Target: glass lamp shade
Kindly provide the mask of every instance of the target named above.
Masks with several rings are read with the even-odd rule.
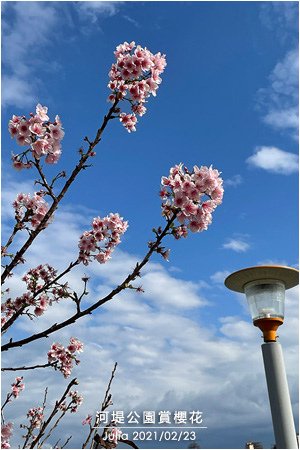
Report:
[[[253,321],[264,318],[279,318],[284,319],[285,284],[282,281],[267,279],[265,280],[260,280],[247,283],[244,287],[244,289]]]

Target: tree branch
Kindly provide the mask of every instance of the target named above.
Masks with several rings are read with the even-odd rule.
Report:
[[[5,368],[1,368],[1,371],[15,371],[32,370],[38,368],[44,368],[48,367],[53,366],[53,363],[46,363],[42,365],[26,366],[19,367]]]

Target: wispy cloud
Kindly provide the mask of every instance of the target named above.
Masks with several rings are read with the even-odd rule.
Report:
[[[272,33],[272,37],[276,43],[286,49],[286,53],[275,65],[268,78],[268,85],[258,90],[257,95],[257,106],[261,112],[263,122],[270,126],[281,133],[284,133],[296,140],[298,139],[298,117],[299,113],[298,108],[298,74],[299,70],[298,53],[298,3],[293,1],[281,2],[272,1],[270,2],[262,2],[260,6],[260,19],[262,24]]]
[[[118,13],[119,9],[123,2],[107,1],[81,1],[79,2],[75,2],[73,5],[76,11],[80,26],[81,33],[88,36],[92,33],[94,29],[101,31],[101,20],[104,18],[111,17]]]
[[[81,1],[76,3],[79,9],[81,17],[82,18],[90,20],[93,23],[97,22],[100,17],[111,16],[115,15],[119,11],[119,7],[121,6],[123,2],[107,1]]]
[[[20,107],[27,106],[37,101],[37,89],[39,86],[39,79],[35,72],[38,70],[43,70],[43,61],[47,53],[47,46],[53,45],[51,36],[60,16],[56,12],[55,3],[51,2],[12,2],[4,9],[3,22],[3,40],[2,38],[3,49],[2,53],[3,61],[4,76],[2,82],[2,101],[3,106],[11,105]]]
[[[224,180],[224,186],[230,186],[235,187],[239,185],[243,182],[243,179],[241,175],[237,174],[229,178]]]
[[[136,20],[131,17],[127,15],[123,15],[123,18],[134,25],[137,28],[141,28],[141,26]]]
[[[224,284],[224,281],[227,276],[230,275],[230,272],[226,270],[222,271],[218,271],[214,273],[214,274],[210,276],[210,278],[213,282],[214,283],[220,284]]]
[[[297,39],[298,21],[298,2],[292,1],[272,1],[268,2],[261,2],[259,17],[263,25],[269,30],[275,33],[277,39],[280,44],[285,44],[287,41],[295,43]]]
[[[222,248],[232,250],[238,253],[246,252],[250,247],[250,244],[243,238],[230,238],[223,244]]]
[[[246,160],[249,165],[263,169],[278,174],[289,175],[298,171],[298,155],[293,153],[287,152],[275,147],[260,146],[262,147],[257,147],[255,153]]]
[[[2,90],[2,107],[15,106],[19,108],[27,107],[39,101],[40,92],[44,92],[44,86],[41,80],[46,72],[51,72],[63,69],[58,62],[48,57],[48,53],[56,45],[60,45],[59,41],[62,31],[61,24],[64,17],[64,27],[70,28],[71,35],[74,27],[74,23],[69,10],[74,8],[78,15],[78,20],[83,23],[82,28],[90,29],[83,24],[97,24],[99,17],[110,17],[117,13],[122,2],[99,1],[85,2],[64,2],[64,6],[58,2],[44,2],[32,1],[28,2],[18,1],[16,2],[5,2],[5,7],[2,13],[2,57],[3,67]]]
[[[262,109],[264,113],[263,117],[263,121],[267,124],[280,131],[286,131],[297,140],[298,134],[298,75],[299,71],[298,52],[297,47],[286,54],[282,61],[278,62],[269,76],[269,86],[258,91],[258,104]]]

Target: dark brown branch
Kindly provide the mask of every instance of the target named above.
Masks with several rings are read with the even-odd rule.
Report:
[[[1,371],[15,371],[32,370],[38,368],[44,368],[48,367],[53,366],[53,363],[46,363],[42,365],[26,366],[19,367],[5,368],[1,368]]]
[[[18,220],[17,215],[15,216],[16,222],[16,223],[10,236],[8,239],[7,243],[3,246],[3,249],[7,250],[7,249],[11,244],[12,243],[14,238],[18,231],[23,230],[24,228],[23,224],[24,225],[30,216],[31,214],[31,210],[27,210],[22,220]],[[5,255],[6,254],[2,255],[5,256]]]
[[[39,183],[46,188],[48,195],[50,195],[54,202],[56,201],[56,197],[54,193],[51,185],[49,185],[43,172],[39,160],[35,158],[34,166],[36,167],[42,180],[42,183]]]
[[[71,440],[72,436],[72,435],[68,437],[66,441],[61,448],[61,449],[65,448],[69,441]]]
[[[135,280],[140,274],[141,269],[147,264],[153,252],[157,250],[162,240],[168,232],[176,217],[176,213],[174,213],[172,217],[168,219],[167,224],[163,231],[157,238],[155,242],[151,245],[149,250],[141,263],[137,263],[135,269],[127,277],[124,281],[107,295],[86,309],[79,312],[78,311],[71,317],[60,323],[56,323],[47,329],[41,332],[18,341],[10,341],[1,347],[2,352],[15,347],[20,347],[36,340],[47,337],[51,334],[61,329],[74,323],[80,318],[90,314],[95,310],[110,300],[116,295],[127,288],[131,282]]]

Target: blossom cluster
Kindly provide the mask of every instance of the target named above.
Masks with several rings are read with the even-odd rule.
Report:
[[[68,395],[71,397],[71,403],[70,407],[71,413],[76,413],[79,405],[80,406],[82,404],[83,400],[83,396],[79,395],[78,391],[70,391]]]
[[[87,415],[85,419],[82,421],[82,425],[87,425],[85,424],[91,425],[92,419],[92,415],[88,414],[90,415]]]
[[[40,428],[44,418],[43,409],[42,407],[34,407],[36,408],[31,408],[27,413],[27,417],[29,418],[30,422],[29,430],[30,429]]]
[[[23,276],[22,280],[26,283],[27,291],[15,299],[8,298],[1,306],[1,312],[4,314],[1,319],[1,325],[3,325],[14,313],[27,306],[31,306],[34,307],[34,311],[35,316],[41,316],[45,312],[49,305],[51,306],[53,302],[57,302],[69,296],[68,288],[68,284],[66,283],[62,285],[53,282],[58,272],[53,267],[48,264],[40,265],[35,268],[31,269]],[[45,287],[48,283],[52,283],[47,290]],[[36,294],[44,288],[46,289],[39,295]]]
[[[69,410],[70,410],[71,413],[76,413],[78,409],[78,405],[79,406],[82,404],[83,400],[83,396],[82,396],[77,392],[79,391],[70,391],[68,395],[71,399],[70,403],[67,406],[67,403],[65,401],[63,402],[59,405],[59,409],[65,412]]]
[[[162,213],[166,218],[170,218],[172,214],[176,213],[176,217],[181,225],[173,228],[173,234],[176,239],[187,236],[188,229],[193,232],[200,232],[207,229],[212,220],[212,213],[218,205],[222,203],[223,194],[224,190],[222,185],[223,181],[218,170],[205,166],[198,167],[194,165],[192,173],[181,163],[170,169],[170,173],[168,177],[162,177],[161,183],[162,187],[160,194],[163,201],[162,206]]]
[[[65,378],[69,377],[73,368],[73,362],[75,361],[76,365],[80,363],[80,361],[75,355],[76,352],[79,353],[83,351],[83,344],[77,339],[71,336],[70,342],[67,348],[59,343],[53,343],[48,353],[47,354],[48,358],[48,362],[52,364],[54,367],[62,372]]]
[[[42,193],[35,193],[32,198],[29,194],[19,193],[13,203],[13,207],[15,210],[15,217],[20,226],[24,227],[25,222],[30,222],[30,223],[34,230],[38,227],[49,209],[49,205],[47,203],[44,199]]]
[[[118,213],[110,213],[110,215],[103,218],[98,217],[93,219],[92,226],[92,230],[84,232],[80,238],[78,246],[80,250],[79,255],[79,259],[84,265],[88,265],[92,257],[100,263],[104,263],[109,260],[114,249],[121,241],[120,236],[125,233],[128,227],[128,222],[123,220]]]
[[[23,391],[25,387],[25,384],[21,381],[23,381],[23,377],[16,377],[15,381],[14,382],[11,386],[12,386],[12,396],[17,399],[21,391]]]
[[[156,92],[162,80],[160,76],[163,72],[166,66],[166,57],[160,53],[155,54],[151,53],[147,48],[143,48],[139,45],[136,46],[135,42],[125,42],[117,47],[114,53],[117,61],[113,64],[109,73],[110,80],[108,87],[113,91],[107,99],[113,103],[118,99],[126,99],[130,102],[132,113],[128,114],[123,112],[119,115],[120,120],[128,132],[136,131],[135,126],[137,122],[136,113],[140,116],[144,115],[146,111],[145,103],[150,95],[156,96]]]
[[[10,446],[9,439],[11,438],[12,434],[13,424],[10,422],[2,424],[1,429],[1,448],[4,449],[8,449],[12,448]]]
[[[48,264],[43,264],[45,265],[40,264],[35,268],[31,269],[22,277],[22,281],[26,282],[27,289],[33,293],[34,293],[40,289],[45,285],[53,281],[57,274],[57,270]]]
[[[42,156],[46,156],[45,160],[49,165],[57,162],[61,154],[61,141],[64,137],[64,133],[59,116],[56,116],[54,122],[50,122],[49,118],[47,114],[48,108],[39,104],[36,107],[36,114],[30,113],[30,118],[28,119],[24,116],[19,116],[13,115],[8,127],[11,137],[16,139],[17,143],[21,146],[29,146],[29,149],[18,155],[13,155],[12,158],[14,167],[18,170],[25,168],[30,168],[32,164],[26,155],[27,155],[28,150],[31,151],[33,157],[39,160]]]

